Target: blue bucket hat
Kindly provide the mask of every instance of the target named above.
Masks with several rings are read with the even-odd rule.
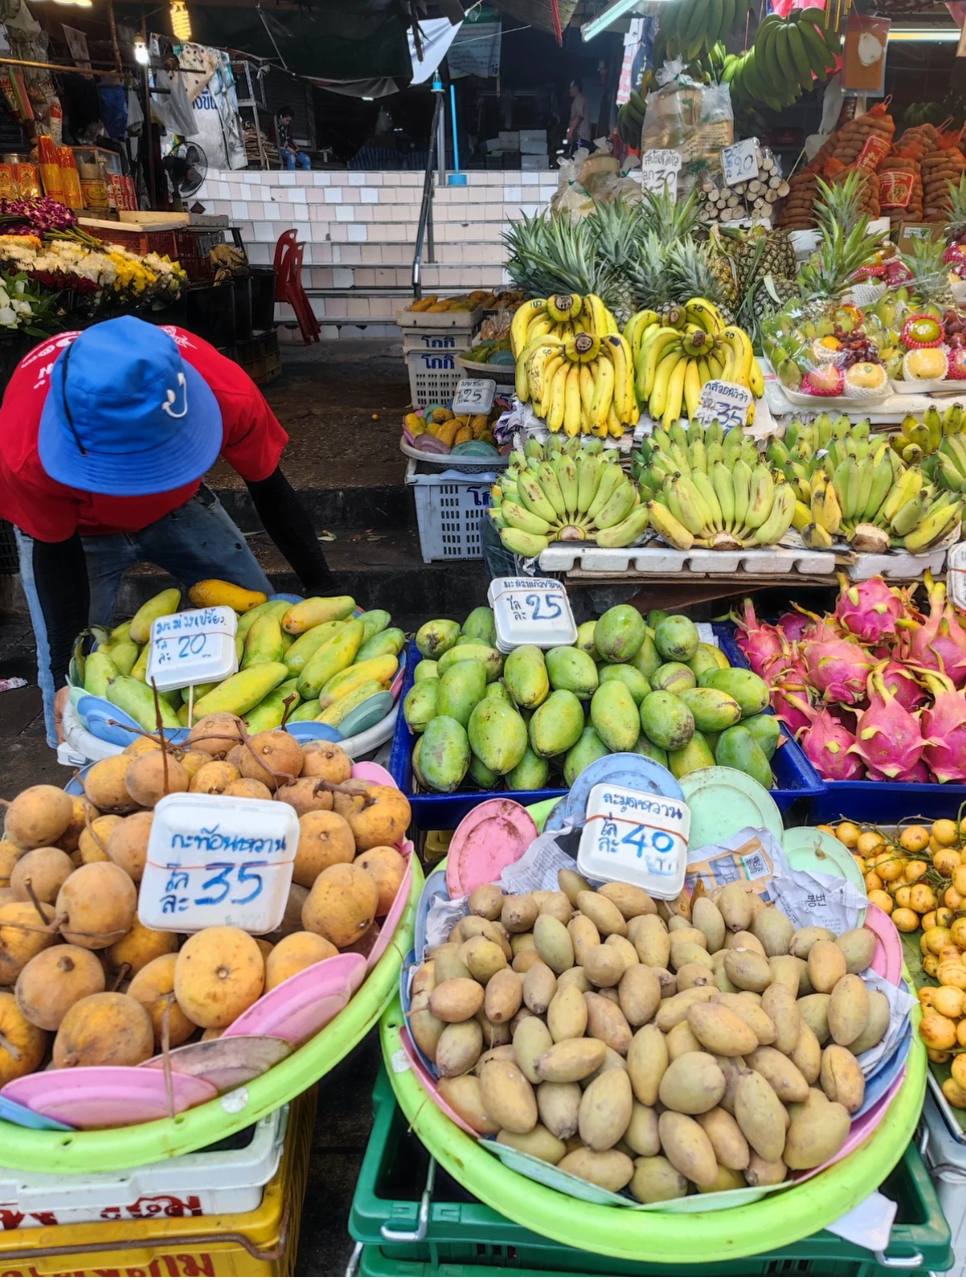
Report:
[[[217,400],[200,374],[182,358],[175,340],[160,328],[128,315],[96,324],[81,334],[56,360],[39,425],[38,450],[45,471],[54,479],[69,487],[116,496],[148,495],[176,489],[201,478],[218,457],[222,442],[222,416]]]

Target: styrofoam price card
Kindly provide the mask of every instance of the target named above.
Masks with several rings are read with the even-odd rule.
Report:
[[[566,588],[555,578],[493,578],[488,589],[489,602],[494,611],[498,648],[505,652],[524,644],[530,644],[545,648],[573,644],[577,636],[577,629]]]
[[[458,382],[452,405],[453,415],[468,414],[488,414],[495,399],[496,385],[495,380],[487,378],[477,379],[462,379]]]
[[[947,560],[947,577],[949,594],[952,601],[956,607],[962,610],[966,610],[966,542],[960,542],[949,548]]]
[[[601,783],[591,789],[587,805],[587,815],[579,846],[577,861],[579,872],[593,880],[618,880],[637,885],[659,899],[673,899],[681,892],[685,877],[691,816],[689,806],[682,801],[632,789]]]
[[[281,923],[287,903],[300,830],[297,812],[286,803],[219,795],[178,793],[166,796],[155,806],[138,905],[140,923],[154,929],[188,933],[212,926],[233,926],[255,934],[273,932]]]
[[[730,186],[740,182],[749,181],[758,177],[760,161],[760,146],[757,138],[747,138],[722,149],[721,162],[725,186]]]
[[[682,165],[682,157],[679,151],[671,149],[654,149],[643,152],[641,159],[641,181],[644,189],[662,193],[667,187],[676,187],[678,174]]]
[[[742,427],[746,424],[753,397],[749,389],[737,383],[713,378],[702,386],[699,403],[695,416],[697,421],[706,426],[717,420],[723,428]]]
[[[146,683],[155,685],[160,692],[224,679],[239,670],[235,644],[239,616],[226,605],[178,612],[155,619],[151,627],[150,648]]]

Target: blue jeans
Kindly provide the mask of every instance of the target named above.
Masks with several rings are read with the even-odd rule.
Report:
[[[274,589],[246,543],[245,538],[210,490],[203,486],[190,502],[136,533],[95,536],[83,538],[90,588],[89,623],[108,627],[112,625],[117,596],[124,573],[139,562],[149,562],[167,571],[185,588],[204,578],[219,577],[243,587],[271,595]],[[54,748],[57,744],[54,714],[55,683],[50,668],[50,661],[45,622],[33,578],[32,540],[16,529],[23,589],[28,602],[36,642],[39,685],[42,693],[48,742]]]
[[[284,150],[280,152],[283,168],[287,170],[294,170],[297,166],[305,171],[311,169],[311,161],[309,155],[301,151],[294,151]]]

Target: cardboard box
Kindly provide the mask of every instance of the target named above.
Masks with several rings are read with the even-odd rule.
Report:
[[[929,223],[907,222],[898,222],[898,229],[896,237],[896,245],[900,252],[907,250],[916,243],[925,240],[936,241],[945,239],[944,223]]]

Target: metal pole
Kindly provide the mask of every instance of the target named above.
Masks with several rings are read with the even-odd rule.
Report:
[[[445,186],[446,178],[445,133],[445,114],[442,110],[438,113],[436,147],[437,151],[437,180],[439,186]]]

